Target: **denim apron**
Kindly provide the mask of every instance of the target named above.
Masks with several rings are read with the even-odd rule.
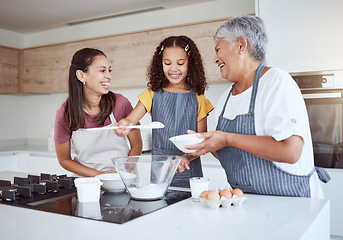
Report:
[[[240,188],[243,192],[270,195],[305,197],[311,197],[310,184],[310,176],[316,171],[320,180],[324,182],[328,182],[330,178],[324,169],[314,167],[312,171],[307,175],[295,175],[287,172],[278,167],[270,161],[258,157],[242,150],[232,147],[226,147],[217,151],[220,162],[226,173],[228,181],[233,188]],[[223,117],[228,100],[235,85],[233,85],[229,93],[218,121],[217,130],[226,132],[250,135],[256,135],[255,128],[254,108],[258,85],[264,66],[259,65],[255,74],[249,110],[247,114],[238,115],[235,119],[230,120]]]
[[[152,155],[169,155],[182,156],[184,153],[178,149],[176,147],[169,139],[169,138],[177,135],[186,134],[188,129],[196,131],[197,129],[198,101],[194,90],[190,88],[190,92],[185,93],[177,92],[177,93],[160,90],[154,93],[151,113],[152,117],[152,121],[157,121],[162,122],[165,126],[165,128],[159,129],[153,129],[152,134]],[[203,176],[201,165],[200,156],[199,158],[192,160],[190,164],[190,170],[186,170],[182,173],[176,173],[172,179],[171,186],[178,187],[189,187],[189,178],[195,176]]]

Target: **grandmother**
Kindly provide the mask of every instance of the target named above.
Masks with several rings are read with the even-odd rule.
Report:
[[[219,28],[214,36],[216,55],[214,61],[218,66],[222,77],[232,84],[223,95],[219,101],[216,110],[217,127],[216,131],[205,133],[198,133],[198,137],[206,138],[202,143],[187,147],[198,150],[189,157],[193,158],[210,152],[218,158],[226,173],[229,184],[234,188],[241,188],[244,192],[271,195],[323,198],[323,194],[319,180],[326,182],[331,179],[324,169],[314,167],[312,143],[310,130],[306,107],[300,91],[292,77],[286,72],[277,68],[264,66],[267,43],[267,37],[263,20],[255,16],[242,16],[232,18]]]

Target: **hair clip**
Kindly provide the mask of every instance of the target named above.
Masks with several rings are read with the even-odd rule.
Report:
[[[161,54],[164,49],[164,48],[163,44],[160,49],[159,56]]]
[[[189,44],[188,46],[187,44],[184,50],[187,52],[188,52],[189,48]]]

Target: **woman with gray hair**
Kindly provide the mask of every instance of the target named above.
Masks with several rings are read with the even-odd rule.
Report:
[[[330,176],[322,169],[314,166],[312,143],[310,130],[306,107],[300,91],[295,82],[289,74],[281,69],[263,66],[265,60],[267,40],[264,24],[261,18],[254,16],[244,16],[231,18],[217,30],[214,38],[216,55],[214,60],[220,69],[222,77],[232,83],[220,100],[216,109],[217,127],[216,131],[198,134],[199,138],[206,138],[202,143],[188,147],[188,149],[197,149],[196,153],[191,153],[191,158],[211,152],[218,158],[226,173],[229,184],[234,188],[241,188],[244,192],[271,195],[323,198],[323,194],[319,180],[326,182],[330,180]]]

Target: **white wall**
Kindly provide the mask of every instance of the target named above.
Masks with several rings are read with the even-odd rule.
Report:
[[[297,72],[327,70],[334,70],[343,69],[343,47],[342,43],[343,35],[342,27],[343,19],[343,1],[341,0],[276,0],[258,0],[258,15],[264,19],[269,40],[267,55],[267,64],[284,69],[289,72]]]
[[[0,120],[1,124],[0,125],[0,140],[7,139],[14,139],[23,138],[24,134],[24,127],[26,120],[26,115],[24,105],[25,101],[25,97],[8,95],[0,95],[0,113],[1,111]]]
[[[51,94],[47,95],[20,96],[4,95],[0,95],[0,105],[1,117],[0,134],[0,147],[1,145],[1,140],[5,141],[6,140],[27,139],[41,141],[45,144],[50,132],[54,125],[56,111],[67,98],[67,94]],[[228,85],[223,79],[223,84],[211,84],[205,94],[209,99],[215,107],[219,97],[227,87]],[[126,89],[114,90],[115,92],[120,93],[129,99],[134,108],[138,100],[137,96],[146,88],[139,88],[137,89]],[[209,124],[208,129],[213,131],[215,128],[214,112],[212,112],[209,117],[208,124]],[[149,123],[151,119],[148,113],[140,123]]]

